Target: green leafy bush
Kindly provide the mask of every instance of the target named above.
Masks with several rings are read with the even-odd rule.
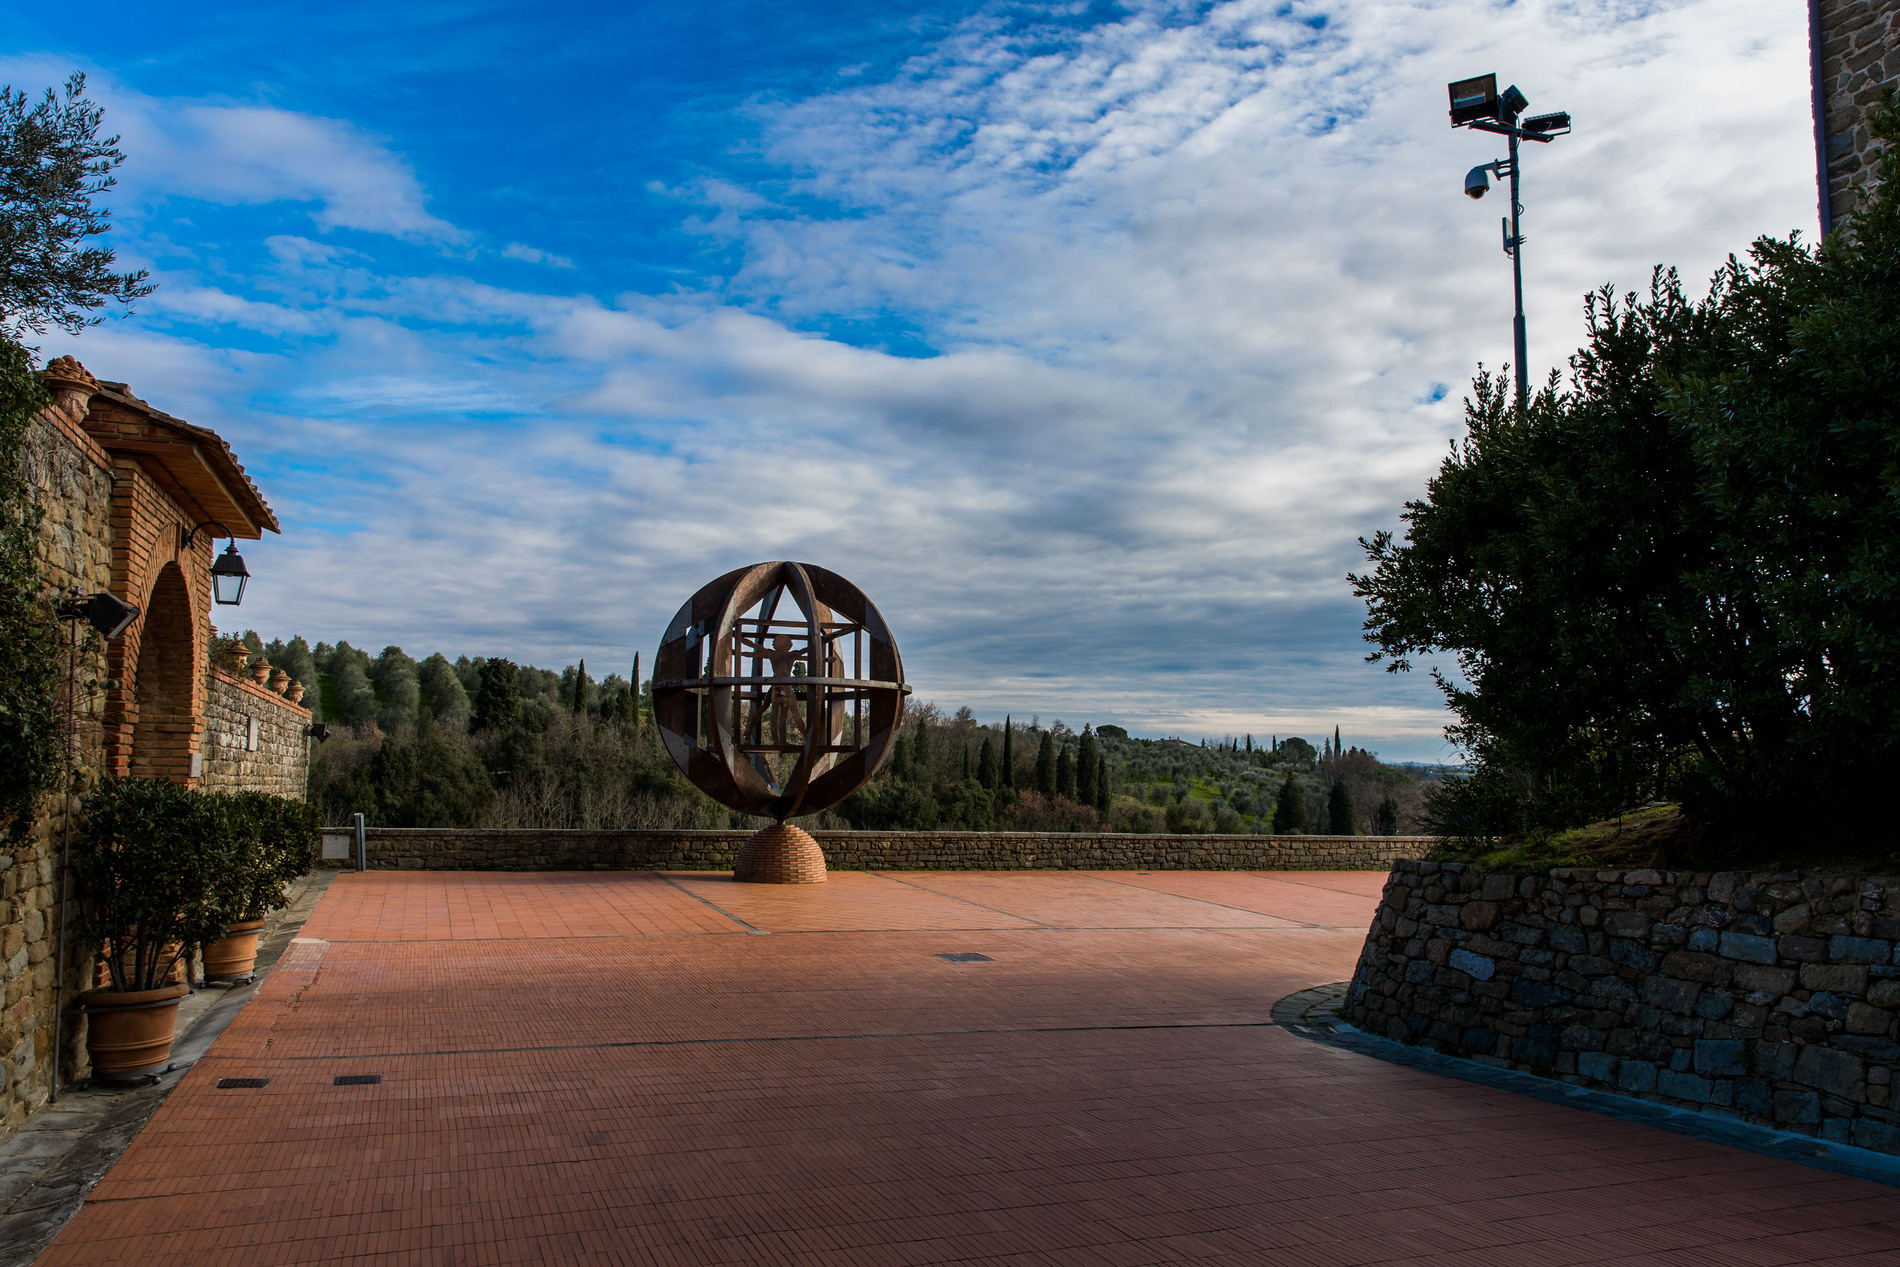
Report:
[[[260,919],[286,902],[288,885],[309,871],[314,862],[322,831],[314,805],[264,793],[246,792],[216,798],[229,801],[229,865],[218,887],[217,902],[223,920],[230,923]]]
[[[85,830],[73,840],[71,862],[80,908],[77,936],[83,946],[104,956],[115,991],[158,989],[186,948],[221,936],[226,917],[219,900],[234,865],[235,809],[230,798],[203,795],[165,779],[115,779],[105,781],[87,801]]]
[[[27,838],[42,794],[59,784],[61,757],[55,696],[60,665],[60,631],[50,603],[43,597],[38,555],[39,513],[23,468],[22,452],[30,419],[50,401],[33,373],[29,353],[12,341],[0,337],[0,829],[15,846]]]

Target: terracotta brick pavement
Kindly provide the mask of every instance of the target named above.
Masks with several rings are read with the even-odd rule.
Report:
[[[286,957],[42,1258],[43,1264],[514,1263],[981,1263],[1544,1264],[1900,1262],[1900,1202],[1889,1189],[1368,1059],[1296,1037],[1267,1022],[1275,1000],[1350,972],[1380,876],[1166,873],[843,874],[817,886],[745,887],[716,875],[375,873],[341,876]],[[216,1090],[217,1077],[268,1077],[265,1089]],[[379,1085],[333,1085],[350,1074],[381,1075]]]

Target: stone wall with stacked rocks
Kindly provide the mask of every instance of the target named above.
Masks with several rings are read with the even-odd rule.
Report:
[[[1866,113],[1888,88],[1900,85],[1900,0],[1811,0],[1811,17],[1819,43],[1814,65],[1823,169],[1830,230],[1842,228],[1871,185],[1881,143],[1869,130]]]
[[[1395,864],[1344,1004],[1344,1018],[1363,1030],[1469,1059],[1899,1154],[1900,1121],[1891,1090],[1900,1059],[1900,877],[1558,869],[1536,874],[1493,872],[1469,864],[1405,861]]]
[[[308,784],[310,712],[263,685],[240,678],[215,665],[207,669],[204,717],[203,788],[215,791],[258,791],[302,801]]]
[[[62,989],[56,988],[57,940],[63,923],[56,883],[62,844],[82,793],[94,786],[108,767],[101,733],[108,675],[103,643],[86,624],[62,624],[62,638],[78,634],[78,653],[63,657],[56,699],[76,777],[73,788],[48,794],[27,838],[0,858],[0,980],[4,980],[4,1008],[0,1010],[0,1135],[45,1102],[51,1089],[54,1019]],[[69,412],[51,407],[34,416],[23,439],[20,463],[41,514],[37,546],[43,580],[49,589],[89,594],[108,589],[112,581],[112,463]],[[63,990],[67,997],[90,984],[92,957],[72,946],[67,957]],[[82,1023],[66,1025],[61,1041],[67,1067],[77,1077],[87,1069]]]
[[[1384,837],[813,831],[831,868],[871,870],[998,870],[1035,869],[1386,870],[1398,859],[1425,854],[1439,842],[1432,837]],[[464,870],[728,869],[751,829],[606,831],[506,829],[411,829],[370,827],[366,836],[367,863],[371,869]],[[343,854],[347,827],[327,828],[329,864],[354,866],[354,853]]]

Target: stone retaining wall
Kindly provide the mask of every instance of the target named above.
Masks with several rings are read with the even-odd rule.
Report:
[[[1034,869],[1385,870],[1398,859],[1424,853],[1437,844],[1436,838],[1301,836],[814,831],[831,868],[874,870],[1001,870]],[[367,862],[371,869],[460,870],[727,869],[751,829],[584,831],[488,829],[410,829],[370,827],[367,833]]]
[[[1546,874],[1490,872],[1465,863],[1396,862],[1357,968],[1343,1015],[1361,1029],[1478,1061],[1900,1154],[1900,1119],[1891,1097],[1894,1072],[1900,1065],[1900,877],[1556,869]]]
[[[310,740],[304,734],[312,714],[265,687],[237,677],[215,665],[207,669],[204,720],[203,788],[218,791],[258,791],[302,801],[307,791]]]

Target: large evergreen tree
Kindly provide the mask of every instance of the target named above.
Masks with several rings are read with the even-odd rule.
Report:
[[[1002,786],[1013,789],[1016,785],[1013,751],[1013,731],[1011,718],[1006,715],[1003,737],[1001,772]]]
[[[1343,779],[1334,779],[1330,793],[1327,810],[1329,834],[1337,836],[1349,836],[1358,834],[1353,803],[1348,786]]]
[[[915,737],[912,749],[911,758],[915,776],[927,784],[934,780],[934,770],[930,736],[927,717],[919,716],[915,729]]]
[[[1275,833],[1288,834],[1300,834],[1307,831],[1308,823],[1304,798],[1297,785],[1294,774],[1289,771],[1286,775],[1277,796],[1272,819],[1272,828]]]
[[[485,660],[480,669],[480,690],[475,704],[474,727],[479,730],[508,730],[521,724],[522,710],[518,666],[510,660],[498,657]]]
[[[1096,800],[1096,788],[1097,768],[1100,758],[1099,746],[1091,726],[1086,724],[1079,740],[1076,761],[1076,798],[1083,804],[1093,805]]]
[[[1057,791],[1056,752],[1052,733],[1044,731],[1042,735],[1036,758],[1035,769],[1036,790],[1047,797],[1054,797]]]
[[[110,270],[115,254],[108,248],[88,244],[110,230],[110,212],[93,200],[117,184],[112,172],[125,160],[116,136],[100,138],[103,110],[84,97],[84,74],[74,73],[60,93],[49,88],[36,104],[9,86],[0,92],[0,324],[10,342],[57,327],[73,335],[101,319],[95,312],[112,300],[124,305],[152,292],[144,271],[121,275]]]
[[[980,747],[977,768],[977,782],[987,790],[993,791],[998,787],[999,779],[996,752],[991,740],[986,737]]]
[[[1055,781],[1056,794],[1071,799],[1075,799],[1077,792],[1076,764],[1069,748],[1065,745],[1058,749],[1056,760]]]
[[[1367,637],[1396,670],[1421,653],[1453,653],[1460,673],[1439,679],[1457,719],[1450,732],[1477,766],[1473,778],[1449,782],[1431,804],[1441,830],[1486,836],[1590,821],[1657,797],[1676,798],[1719,834],[1776,848],[1791,826],[1855,837],[1894,834],[1882,789],[1900,751],[1900,430],[1900,149],[1891,99],[1868,116],[1884,146],[1876,191],[1822,247],[1764,237],[1718,273],[1705,300],[1691,301],[1673,271],[1656,270],[1646,301],[1602,289],[1586,302],[1587,343],[1521,414],[1504,382],[1481,374],[1467,409],[1468,434],[1406,514],[1405,541],[1382,533],[1366,544],[1373,570],[1353,583],[1368,605]]]

